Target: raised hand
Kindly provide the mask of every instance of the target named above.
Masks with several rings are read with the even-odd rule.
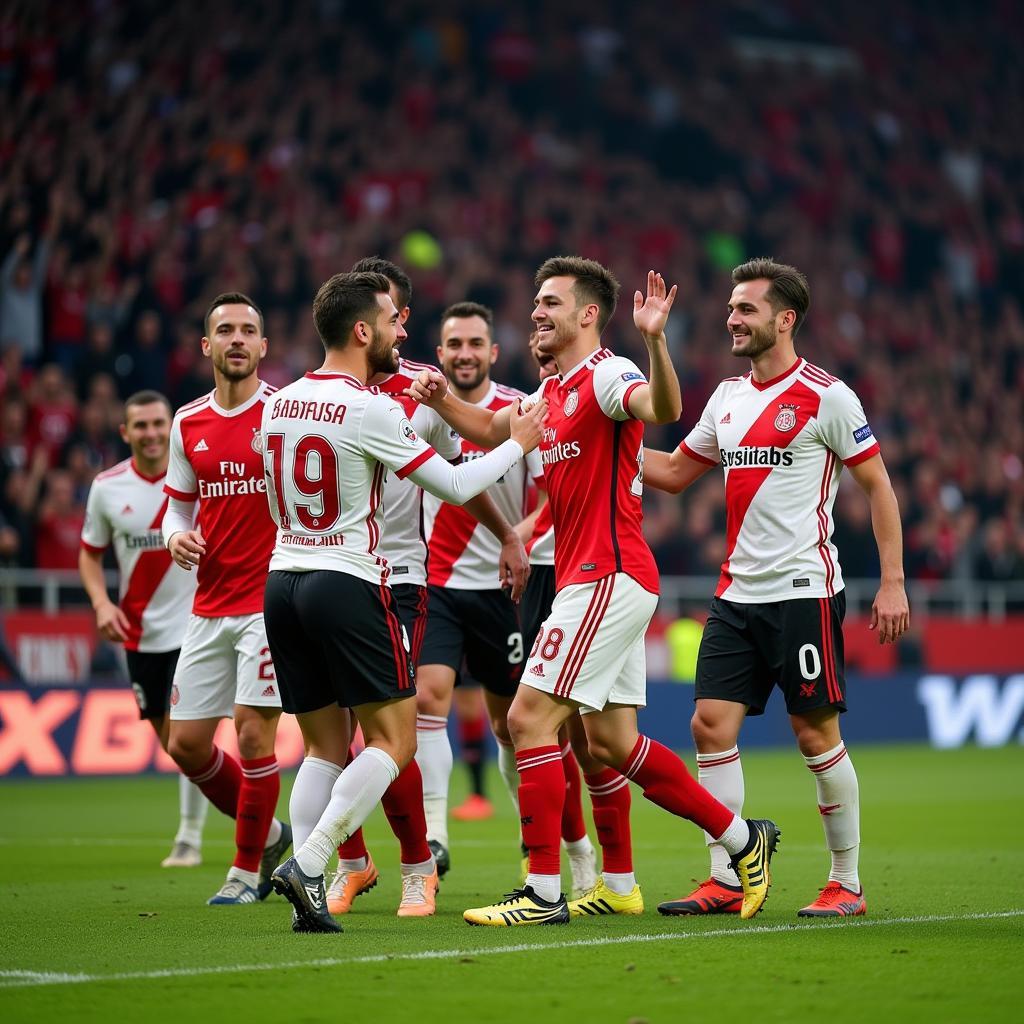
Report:
[[[510,420],[510,435],[512,439],[518,442],[526,454],[538,446],[543,436],[543,425],[547,415],[548,407],[546,400],[542,400],[531,408],[527,408],[520,404],[518,411],[512,413]]]
[[[448,392],[448,383],[446,377],[440,372],[430,369],[421,370],[404,394],[420,403],[429,406],[436,406],[441,402]]]
[[[647,342],[655,341],[662,336],[677,292],[675,285],[668,289],[660,273],[648,272],[646,299],[638,289],[634,295],[634,307],[633,316],[635,325]]]

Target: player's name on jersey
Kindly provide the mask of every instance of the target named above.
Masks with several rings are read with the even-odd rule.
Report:
[[[292,399],[277,399],[272,404],[270,415],[270,419],[287,418],[339,424],[343,422],[347,409],[346,405],[333,402],[308,401]]]
[[[738,468],[768,466],[791,466],[793,462],[793,453],[773,446],[760,447],[750,446],[731,450],[720,449],[722,465],[727,468]]]
[[[130,550],[142,549],[140,550],[162,549],[164,546],[164,540],[160,529],[155,529],[139,534],[125,534],[124,539],[125,547]]]

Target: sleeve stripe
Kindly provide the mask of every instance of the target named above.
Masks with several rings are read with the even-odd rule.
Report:
[[[106,551],[106,550],[109,545],[100,546],[96,546],[87,542],[83,538],[80,542],[82,548],[95,554],[101,554]]]
[[[396,472],[396,476],[400,479],[404,479],[431,458],[437,454],[433,447],[429,447],[419,454],[410,462],[401,469]]]
[[[848,459],[842,460],[844,465],[848,467],[855,466],[880,453],[880,444],[876,441],[871,447],[861,452],[854,455]]]
[[[198,490],[191,492],[184,492],[171,487],[170,485],[164,484],[164,492],[176,499],[180,501],[194,501],[198,499]]]
[[[633,382],[625,391],[622,398],[622,405],[627,414],[631,416],[634,415],[630,412],[628,403],[630,397],[635,389],[643,385],[647,385],[649,383],[645,380]]]
[[[689,447],[684,440],[679,444],[678,448],[686,455],[690,458],[703,464],[710,466],[717,466],[719,463],[704,456],[699,454]]]

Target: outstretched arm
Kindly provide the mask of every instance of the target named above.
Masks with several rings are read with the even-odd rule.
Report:
[[[693,483],[712,468],[711,464],[698,461],[688,456],[679,448],[670,453],[644,447],[644,485],[676,495]]]
[[[464,438],[481,447],[489,449],[495,448],[510,437],[511,405],[494,412],[464,402],[451,394],[446,377],[436,370],[428,369],[420,372],[406,393],[415,400],[432,408]]]
[[[904,585],[902,528],[897,500],[881,456],[877,455],[849,468],[850,473],[869,498],[873,531],[878,549],[881,571],[880,586],[872,606],[870,629],[878,631],[880,644],[893,643],[908,630],[910,619],[909,605]]]
[[[629,414],[645,423],[668,423],[678,421],[682,411],[681,393],[677,376],[668,354],[665,328],[677,291],[677,285],[668,290],[661,275],[649,270],[646,297],[638,290],[634,295],[634,323],[644,339],[650,358],[649,384],[639,386],[629,396]]]

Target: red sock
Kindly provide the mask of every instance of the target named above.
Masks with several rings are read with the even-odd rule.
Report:
[[[211,760],[196,773],[184,773],[201,791],[216,808],[232,819],[236,817],[242,780],[242,769],[237,761],[218,747],[214,746]]]
[[[426,824],[424,810],[422,777],[418,763],[413,759],[384,793],[381,803],[394,834],[399,841],[401,850],[401,863],[406,864],[420,864],[430,859],[432,855],[426,839]]]
[[[628,780],[617,770],[606,766],[600,773],[585,776],[593,807],[593,815],[602,852],[602,870],[612,873],[628,873],[633,872],[630,821],[631,796]]]
[[[581,793],[582,789],[579,767],[571,747],[567,745],[561,752],[562,765],[565,784],[565,799],[561,822],[561,838],[567,842],[571,842],[581,839],[586,833],[586,826],[583,814]]]
[[[338,846],[338,854],[339,860],[357,860],[363,858],[368,858],[368,854],[361,826],[344,842]],[[354,749],[350,745],[345,767],[351,764],[355,756]]]
[[[258,872],[270,825],[273,819],[280,791],[280,776],[276,755],[241,761],[242,779],[238,799],[235,840],[237,850],[234,866],[247,871]]]
[[[561,750],[554,744],[516,752],[516,763],[521,780],[518,792],[523,842],[529,850],[529,871],[534,874],[555,875],[560,874],[560,824],[565,796],[565,778],[561,763]]]
[[[734,815],[695,780],[681,759],[665,746],[641,734],[621,773],[643,788],[645,798],[674,814],[692,821],[715,838],[720,837],[732,822]]]

